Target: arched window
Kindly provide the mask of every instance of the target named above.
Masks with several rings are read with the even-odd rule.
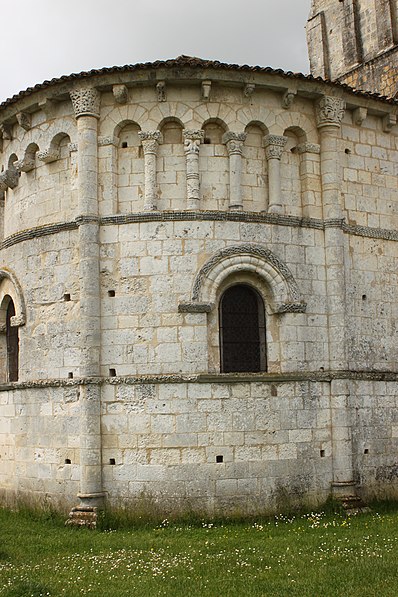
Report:
[[[265,314],[263,301],[257,291],[247,285],[241,284],[232,286],[225,291],[221,297],[219,309],[220,333],[220,354],[221,372],[258,372],[266,370]]]
[[[19,342],[18,327],[11,325],[11,318],[15,316],[15,308],[12,299],[10,298],[7,308],[6,315],[6,336],[7,358],[7,365],[8,381],[18,381],[19,353]]]

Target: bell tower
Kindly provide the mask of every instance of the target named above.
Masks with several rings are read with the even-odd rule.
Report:
[[[398,91],[398,0],[312,0],[311,10],[307,24],[307,40],[309,53],[311,74],[326,79],[345,83],[357,89],[394,97]]]

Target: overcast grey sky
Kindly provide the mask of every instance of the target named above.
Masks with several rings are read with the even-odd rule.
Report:
[[[232,63],[268,66],[307,73],[309,69],[304,28],[310,8],[310,0],[19,0],[15,3],[2,1],[1,5],[0,64],[0,102],[26,88],[54,77],[90,69],[170,58],[183,54]]]

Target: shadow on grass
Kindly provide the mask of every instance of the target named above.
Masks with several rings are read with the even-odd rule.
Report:
[[[34,581],[22,581],[9,588],[4,594],[3,592],[4,597],[48,597],[52,595],[48,588]]]

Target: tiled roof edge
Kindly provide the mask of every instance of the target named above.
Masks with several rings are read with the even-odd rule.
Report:
[[[160,60],[153,62],[140,63],[121,66],[104,67],[100,69],[93,69],[89,71],[84,71],[47,80],[26,89],[0,103],[0,109],[4,109],[21,99],[28,96],[33,93],[50,87],[58,84],[105,74],[131,72],[139,70],[150,69],[182,67],[201,68],[206,68],[266,73],[279,75],[284,77],[323,83],[346,91],[359,96],[372,99],[381,100],[393,105],[397,105],[398,100],[381,95],[377,93],[365,92],[357,90],[344,83],[334,82],[310,75],[266,67],[223,63],[219,61],[207,60],[183,55],[174,59]]]

